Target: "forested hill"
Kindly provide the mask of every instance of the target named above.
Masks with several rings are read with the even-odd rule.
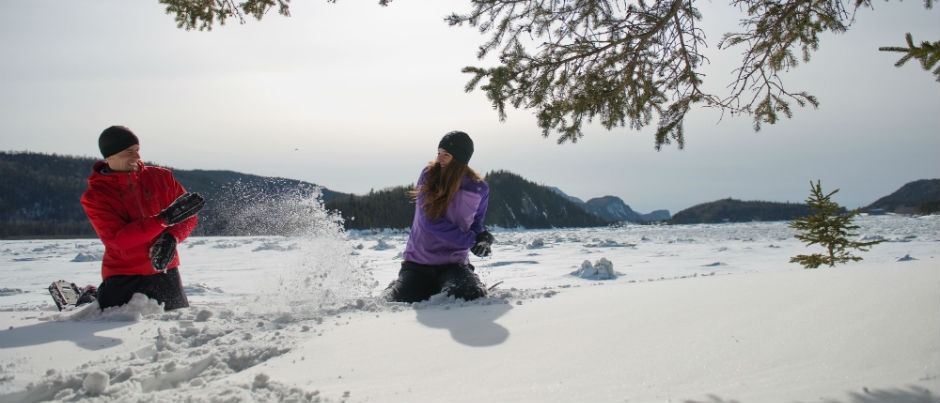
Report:
[[[784,221],[812,214],[807,204],[784,203],[761,201],[744,201],[728,198],[698,205],[685,209],[672,216],[670,222],[674,224],[688,224],[761,221]]]
[[[560,195],[549,187],[539,185],[524,179],[520,176],[506,171],[496,171],[486,175],[486,180],[490,187],[490,197],[487,218],[487,224],[508,228],[520,227],[529,228],[580,227],[603,226],[612,222],[588,212],[581,206]]]
[[[87,186],[87,177],[95,160],[91,158],[66,157],[31,153],[14,153],[0,152],[0,225],[0,238],[45,236],[49,237],[66,236],[93,236],[94,232],[79,204],[79,197]]]
[[[0,152],[0,238],[73,237],[96,237],[78,201],[87,186],[87,178],[98,159],[23,152]],[[271,215],[292,213],[285,210],[285,199],[300,200],[313,197],[318,189],[316,185],[296,180],[264,177],[228,171],[182,170],[173,169],[175,177],[187,190],[200,193],[210,201],[200,215],[200,223],[193,235],[212,235],[290,232],[292,226],[302,225],[294,220],[275,220]],[[326,201],[348,195],[323,188],[322,199]],[[304,209],[302,203],[294,203],[296,209]],[[269,211],[264,211],[265,206],[271,207]]]
[[[315,203],[323,202],[328,210],[340,213],[347,229],[390,228],[409,228],[414,212],[414,205],[409,196],[412,184],[390,188],[359,196],[338,192],[298,180],[264,177],[230,171],[184,170],[173,169],[175,176],[187,190],[201,193],[209,202],[200,215],[200,223],[193,235],[290,234],[309,229]],[[97,158],[23,152],[0,152],[0,239],[58,237],[96,237],[79,203],[79,198],[87,186],[87,178]],[[558,189],[530,182],[518,175],[503,170],[487,173],[485,179],[490,187],[490,200],[485,225],[489,227],[520,228],[585,227],[606,225],[619,222],[661,222],[670,218],[668,211],[658,210],[648,214],[635,213],[619,198],[610,196],[592,199],[586,203],[566,195]],[[720,222],[789,220],[808,213],[804,204],[765,202],[746,202],[729,198],[684,209],[666,222],[677,224]],[[940,179],[914,181],[869,206],[865,210],[899,213],[930,214],[940,210]]]
[[[577,204],[566,199],[547,187],[530,182],[515,174],[503,171],[496,171],[486,175],[484,179],[490,188],[488,209],[484,225],[508,228],[524,227],[529,228],[576,227],[604,226],[612,222],[587,212]],[[386,228],[407,228],[411,225],[416,207],[408,194],[415,188],[411,185],[370,192],[368,195],[337,198],[325,203],[328,209],[342,212],[346,227],[350,229]]]
[[[23,152],[0,152],[0,238],[79,237],[96,237],[78,200],[87,186],[87,178],[97,158]],[[228,171],[185,170],[173,169],[175,177],[188,190],[202,194],[209,202],[200,215],[200,223],[193,235],[290,234],[307,226],[312,202],[319,188],[313,184],[296,180],[264,177]],[[486,221],[486,226],[538,228],[563,227],[583,227],[605,225],[610,222],[588,213],[580,206],[563,198],[546,187],[529,182],[515,174],[499,171],[486,176],[491,189],[489,210]],[[329,210],[339,211],[349,229],[380,228],[408,228],[415,210],[408,193],[413,188],[410,184],[358,196],[342,193],[323,188],[321,199]]]
[[[905,214],[927,214],[940,212],[940,179],[924,179],[915,181],[906,184],[890,195],[881,198],[863,209],[867,211],[881,211]]]
[[[728,198],[698,205],[685,209],[673,215],[669,222],[673,224],[684,224],[789,220],[815,213],[805,204],[784,203],[761,201],[744,201]],[[925,179],[907,183],[890,195],[882,197],[870,205],[860,208],[861,212],[873,214],[891,213],[900,214],[935,214],[940,212],[940,179]]]

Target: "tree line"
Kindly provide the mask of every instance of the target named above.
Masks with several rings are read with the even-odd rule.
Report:
[[[333,191],[307,182],[289,179],[264,177],[228,171],[180,170],[173,168],[174,176],[187,190],[202,194],[209,202],[200,213],[200,223],[193,232],[194,236],[221,235],[289,235],[308,230],[316,219],[333,220],[348,229],[393,228],[410,228],[414,212],[414,203],[409,193],[415,185],[398,186],[376,191],[360,196]],[[96,237],[95,233],[78,201],[87,186],[87,178],[97,158],[26,152],[0,152],[0,238],[79,237]],[[527,181],[518,175],[503,171],[495,171],[484,176],[490,187],[490,202],[485,225],[509,228],[585,227],[605,225],[611,223],[587,212],[580,206],[556,194],[544,186]],[[320,217],[326,211],[331,217]]]
[[[173,170],[174,174],[187,190],[201,193],[209,202],[200,214],[200,223],[192,234],[199,236],[230,235],[292,235],[309,231],[313,225],[340,225],[347,229],[410,228],[415,208],[410,192],[415,188],[412,184],[371,191],[361,196],[338,192],[303,181],[259,176],[229,171]],[[0,152],[0,238],[97,237],[78,201],[87,186],[87,178],[97,158],[26,152]],[[484,178],[490,187],[490,196],[485,225],[491,228],[548,228],[605,226],[620,223],[591,212],[590,204],[606,199],[599,198],[580,203],[573,201],[544,185],[531,182],[514,173],[498,170],[486,174]],[[665,224],[682,224],[790,220],[808,215],[810,211],[806,204],[735,200],[728,198],[690,207],[675,214]],[[908,214],[930,214],[940,212],[940,179],[928,179],[911,182],[861,210],[869,212],[881,211]]]

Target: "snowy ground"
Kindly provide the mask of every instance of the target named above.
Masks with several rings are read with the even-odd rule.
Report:
[[[375,296],[396,275],[407,234],[399,232],[340,232],[325,224],[308,235],[288,237],[192,237],[180,245],[183,279],[193,307],[167,313],[145,298],[101,314],[94,306],[58,313],[45,288],[54,280],[65,279],[84,285],[98,283],[102,245],[96,240],[0,240],[0,402],[79,401],[83,402],[442,401],[868,402],[940,402],[940,217],[885,216],[858,217],[862,238],[887,240],[861,255],[861,262],[809,271],[787,261],[791,256],[820,251],[801,245],[785,222],[527,231],[497,230],[493,257],[472,260],[485,283],[497,286],[486,299],[467,303],[438,296],[428,302],[411,305],[376,301]]]

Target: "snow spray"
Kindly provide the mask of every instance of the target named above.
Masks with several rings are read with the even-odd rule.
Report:
[[[267,235],[278,237],[278,245],[287,244],[290,252],[260,261],[261,265],[274,265],[281,277],[271,289],[260,290],[246,306],[254,313],[272,313],[287,314],[297,317],[316,316],[327,310],[354,304],[356,300],[368,296],[375,283],[371,273],[356,263],[343,226],[343,220],[339,212],[326,210],[322,198],[322,190],[318,186],[272,179],[262,183],[251,185],[234,183],[218,205],[223,206],[229,231],[245,235]]]

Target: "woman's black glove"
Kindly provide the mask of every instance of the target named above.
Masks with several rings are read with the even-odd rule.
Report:
[[[204,206],[206,202],[204,198],[197,193],[188,192],[181,195],[165,209],[159,213],[158,217],[162,218],[170,226],[177,224],[190,218],[198,213]]]
[[[494,237],[487,231],[484,231],[476,235],[475,245],[470,249],[473,254],[479,257],[485,257],[491,255],[491,246],[495,241]]]
[[[152,265],[156,271],[161,272],[165,271],[167,267],[172,261],[176,253],[177,240],[173,235],[167,232],[162,232],[157,238],[154,244],[151,246],[149,255],[151,259]]]

